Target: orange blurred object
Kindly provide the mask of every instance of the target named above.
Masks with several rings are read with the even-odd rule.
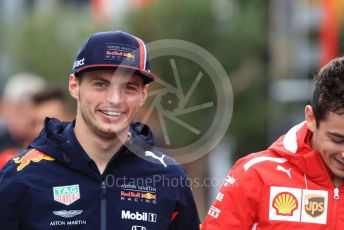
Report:
[[[320,68],[330,61],[332,59],[338,56],[340,51],[340,37],[339,33],[340,19],[339,15],[340,9],[340,0],[322,0],[321,4],[322,11],[322,15],[320,29]]]
[[[5,164],[10,160],[14,158],[14,157],[18,155],[19,151],[19,149],[15,148],[10,148],[5,150],[0,153],[0,169],[2,169]]]

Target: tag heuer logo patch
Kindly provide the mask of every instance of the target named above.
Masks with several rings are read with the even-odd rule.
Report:
[[[67,185],[69,186],[65,186],[53,187],[53,190],[54,200],[63,204],[68,205],[69,205],[76,201],[80,198],[80,194],[79,185]]]

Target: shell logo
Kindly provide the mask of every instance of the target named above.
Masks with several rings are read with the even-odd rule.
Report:
[[[272,204],[273,208],[276,210],[277,215],[290,216],[292,216],[294,211],[298,208],[298,205],[296,197],[292,194],[288,192],[281,192],[274,197]]]

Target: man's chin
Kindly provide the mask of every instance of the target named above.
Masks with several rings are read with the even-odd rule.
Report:
[[[98,131],[97,134],[100,138],[110,140],[117,139],[119,135],[118,134],[117,132],[110,132]]]
[[[121,128],[107,127],[100,130],[99,131],[100,136],[107,139],[115,139],[121,137],[127,136],[128,134],[127,132],[128,128]]]

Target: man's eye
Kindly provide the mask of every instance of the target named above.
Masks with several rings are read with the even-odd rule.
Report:
[[[137,87],[130,85],[126,85],[126,89],[128,90],[135,91],[137,90]]]
[[[344,143],[344,140],[342,139],[332,139],[332,143],[333,141],[334,143],[339,144]]]
[[[105,87],[106,85],[106,83],[101,81],[97,81],[99,82],[95,82],[95,86],[100,87]]]

